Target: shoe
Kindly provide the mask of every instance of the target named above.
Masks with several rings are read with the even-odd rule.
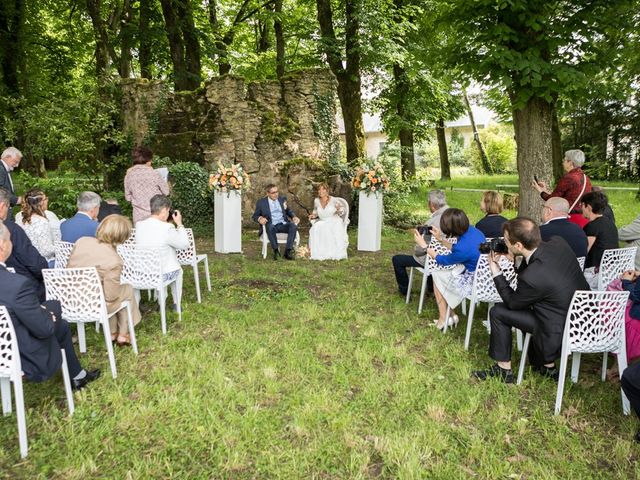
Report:
[[[514,383],[514,377],[512,369],[504,369],[500,367],[496,363],[489,368],[485,370],[472,371],[471,376],[483,381],[492,378],[496,378],[501,381],[505,383],[510,384]]]
[[[116,332],[115,334],[111,334],[111,342],[113,343],[117,341],[118,335]]]
[[[559,372],[558,368],[554,365],[553,367],[539,366],[532,366],[532,370],[540,375],[544,377],[550,378],[557,382],[559,378]]]
[[[457,314],[454,314],[449,317],[449,326],[452,327],[452,328],[457,326],[459,322],[459,316],[458,318]]]
[[[278,250],[273,250],[273,259],[276,260],[280,257],[280,251]]]
[[[76,391],[80,390],[93,381],[99,378],[101,371],[98,369],[90,371],[86,371],[85,377],[78,379],[71,379],[72,390]]]
[[[118,334],[117,337],[116,344],[119,346],[131,346],[131,339],[129,334]]]
[[[284,254],[284,258],[288,260],[294,260],[295,258],[295,257],[292,250],[288,249],[290,250],[286,250]]]

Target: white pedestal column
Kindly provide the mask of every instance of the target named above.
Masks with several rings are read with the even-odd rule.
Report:
[[[220,192],[216,191],[214,195],[214,227],[215,251],[221,253],[241,253],[242,249],[241,228],[242,224],[241,201],[241,195],[238,191],[226,192]]]
[[[357,249],[361,251],[378,251],[381,247],[381,235],[382,219],[383,197],[383,193],[371,193],[368,195],[362,191],[359,193],[358,234],[358,240]]]

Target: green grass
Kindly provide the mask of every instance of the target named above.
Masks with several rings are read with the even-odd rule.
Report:
[[[103,377],[76,395],[76,414],[67,418],[61,379],[25,386],[30,452],[26,460],[19,459],[15,416],[0,419],[0,478],[233,478],[333,479],[356,478],[637,478],[640,473],[638,447],[630,441],[637,427],[637,419],[622,416],[618,382],[599,380],[600,356],[584,356],[579,383],[566,387],[562,415],[553,417],[556,384],[527,372],[521,387],[490,382],[479,384],[469,380],[469,371],[489,364],[486,332],[477,320],[469,353],[463,350],[464,325],[443,336],[430,325],[436,311],[430,298],[422,315],[416,314],[417,292],[409,306],[396,292],[390,258],[395,253],[411,251],[412,238],[407,233],[384,228],[382,252],[355,252],[355,229],[347,262],[262,261],[254,230],[244,233],[244,255],[214,255],[211,238],[200,239],[199,250],[209,253],[213,292],[204,294],[204,304],[195,303],[192,272],[185,270],[185,298],[183,322],[169,314],[167,337],[161,334],[158,312],[146,313],[137,330],[140,352],[138,358],[128,349],[116,349],[119,377],[111,379],[102,338],[89,328],[87,354],[82,356],[83,364],[102,367]],[[478,203],[479,194],[450,192],[450,205]],[[636,203],[625,206],[634,213],[615,211],[621,218],[633,217],[638,210]],[[484,304],[477,312],[478,321],[487,314]],[[424,192],[417,195],[416,204],[423,204]]]

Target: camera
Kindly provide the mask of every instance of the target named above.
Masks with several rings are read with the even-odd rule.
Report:
[[[416,228],[420,235],[431,234],[432,234],[432,226],[424,225],[425,226],[420,226],[416,227]]]
[[[176,211],[173,207],[169,209],[169,219],[173,219],[174,215]]]
[[[489,254],[490,252],[494,252],[497,254],[508,254],[508,248],[503,238],[494,238],[486,242],[481,243],[479,246],[479,250],[481,254]]]

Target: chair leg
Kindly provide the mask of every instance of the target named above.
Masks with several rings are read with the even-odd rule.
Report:
[[[182,295],[183,277],[183,273],[184,272],[180,271],[178,276],[174,283],[173,282],[171,286],[172,292],[172,297],[176,305],[178,316],[178,321],[182,321],[181,299]]]
[[[263,233],[262,246],[262,255],[263,259],[266,259],[267,255],[267,243],[265,240],[264,236],[266,236],[266,233]]]
[[[11,386],[11,382],[8,377],[0,378],[0,394],[2,401],[2,410],[4,415],[7,416],[11,414],[12,410]]]
[[[414,273],[414,268],[410,267],[409,273],[409,277],[407,290],[406,299],[405,303],[408,304],[410,300],[412,286]]]
[[[80,322],[78,324],[77,322],[78,339],[79,351],[82,353],[86,353],[86,343],[85,328],[84,323]]]
[[[576,383],[578,382],[579,372],[581,357],[581,353],[579,352],[573,352],[572,354],[572,358],[571,379],[572,383]]]
[[[105,318],[103,325],[103,329],[106,346],[112,375],[114,379],[117,377],[117,373],[115,359],[112,342],[111,341],[111,334],[108,319]]]
[[[211,282],[209,271],[208,255],[203,258],[204,263],[206,279],[207,287],[209,292],[211,292],[212,291]]]
[[[461,308],[462,314],[466,316],[467,314],[467,303],[466,305],[467,299],[465,298],[464,297],[461,304]]]
[[[606,374],[608,358],[608,352],[604,352],[603,355],[603,359],[601,376],[601,380],[603,383],[606,379]]]
[[[164,286],[161,286],[158,292],[159,304],[161,320],[161,325],[162,333],[165,334],[167,333],[166,318],[166,290]]]
[[[522,332],[520,329],[516,329],[516,341],[517,349],[520,351],[522,351],[523,345],[523,337]]]
[[[531,335],[530,333],[526,333],[523,343],[519,368],[517,380],[518,385],[522,383],[524,371],[526,365],[526,361]]]
[[[194,281],[196,289],[197,303],[202,303],[201,295],[200,282],[198,267],[197,262],[195,259],[192,265],[193,272],[194,276]]]
[[[136,303],[138,306],[139,307],[141,299],[141,295],[140,290],[136,289],[134,289],[134,295],[136,302]]]
[[[426,295],[427,279],[428,275],[425,270],[423,274],[422,284],[421,288],[420,295],[418,310],[418,314],[420,315],[423,309],[424,299],[425,293]]]
[[[133,351],[137,356],[138,352],[137,342],[135,332],[135,325],[134,327],[131,311],[131,306],[128,300],[125,302],[125,307],[127,315],[127,319],[130,337]]]
[[[620,352],[617,356],[618,364],[619,376],[621,380],[624,371],[627,367],[626,348],[623,347]],[[623,413],[625,415],[630,415],[630,403],[623,390],[621,388],[621,394]]]
[[[566,374],[568,359],[569,354],[563,346],[562,352],[557,390],[555,406],[554,414],[557,415],[560,413],[561,409],[564,390]]]
[[[26,417],[25,413],[23,391],[22,378],[18,377],[14,382],[14,390],[19,437],[20,453],[22,458],[26,457],[28,453],[28,445],[26,423]]]
[[[465,337],[464,347],[465,351],[469,349],[471,331],[475,310],[475,303],[474,298],[470,300],[469,314],[467,318],[467,325]]]
[[[69,415],[72,416],[74,412],[75,408],[72,390],[71,385],[69,372],[67,364],[65,349],[61,349],[62,361],[62,370],[63,380],[68,407],[69,411]]]

